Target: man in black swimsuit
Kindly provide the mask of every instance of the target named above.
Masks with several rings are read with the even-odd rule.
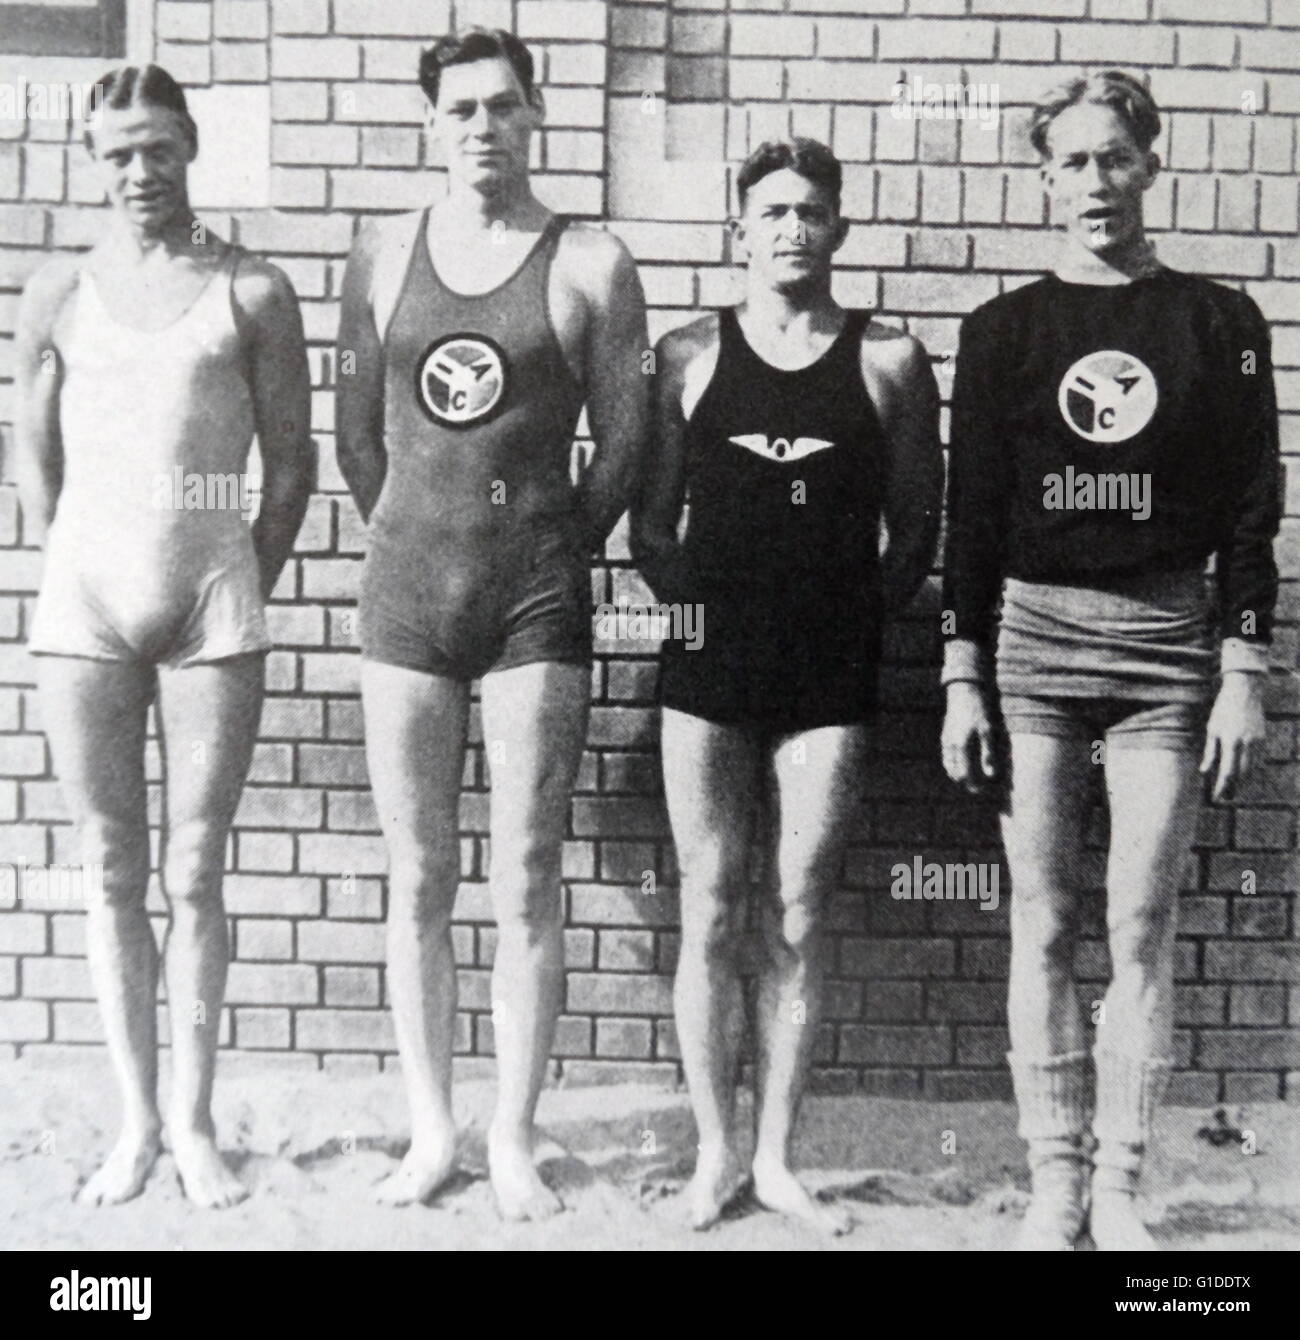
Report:
[[[831,295],[832,261],[849,228],[839,211],[841,168],[829,150],[812,140],[762,145],[741,168],[735,238],[749,253],[746,301],[668,334],[658,345],[654,456],[633,522],[633,552],[660,601],[703,606],[704,645],[697,650],[666,642],[662,680],[664,781],[681,871],[682,942],[675,994],[677,1028],[699,1128],[698,1170],[686,1195],[688,1220],[699,1229],[715,1221],[744,1180],[733,1122],[734,1078],[741,1018],[735,917],[747,877],[759,795],[768,790],[777,888],[762,908],[767,959],[759,978],[759,1099],[752,1183],[762,1204],[836,1232],[847,1230],[847,1217],[812,1200],[788,1166],[793,1125],[819,1017],[823,966],[822,912],[860,793],[884,616],[910,602],[928,570],[937,530],[942,480],[936,387],[924,351],[916,339],[837,306]],[[679,545],[676,529],[685,499],[691,504],[689,531]],[[889,549],[878,558],[881,514],[888,522]]]

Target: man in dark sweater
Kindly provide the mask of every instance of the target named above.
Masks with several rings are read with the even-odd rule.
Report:
[[[1009,1020],[1012,1070],[1035,1188],[1020,1239],[1024,1248],[1070,1249],[1088,1226],[1101,1249],[1152,1249],[1134,1200],[1154,1112],[1171,1068],[1173,964],[1177,895],[1196,823],[1198,754],[1217,801],[1230,793],[1264,736],[1262,689],[1278,580],[1271,547],[1280,522],[1277,420],[1266,325],[1254,303],[1240,292],[1160,266],[1144,233],[1141,202],[1158,171],[1158,114],[1143,84],[1111,71],[1074,81],[1042,100],[1031,129],[1055,215],[1067,237],[1054,273],[988,302],[964,322],[953,401],[950,521],[945,573],[944,766],[952,778],[976,790],[998,777],[989,667],[996,621],[996,691],[1010,743],[1009,792],[1002,828],[1013,885]],[[1106,911],[1114,980],[1094,1009],[1096,1112],[1090,1113],[1087,1035],[1073,980],[1087,773],[1103,762],[1111,812]],[[1203,575],[1214,555],[1217,614]]]

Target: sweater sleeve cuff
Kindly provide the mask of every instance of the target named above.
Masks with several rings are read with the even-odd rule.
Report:
[[[941,684],[945,686],[951,683],[964,681],[978,683],[986,683],[986,654],[979,644],[971,640],[953,637],[945,643],[943,667],[941,673]]]
[[[1221,645],[1220,673],[1235,671],[1266,674],[1269,668],[1268,659],[1268,648],[1266,644],[1237,638],[1225,638]]]

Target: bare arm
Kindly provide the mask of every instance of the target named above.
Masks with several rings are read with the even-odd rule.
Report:
[[[631,500],[637,483],[649,420],[649,379],[646,363],[648,344],[643,290],[632,257],[618,239],[601,234],[592,250],[593,287],[588,293],[589,318],[586,349],[587,414],[596,453],[579,481],[579,495],[584,524],[584,542],[590,551],[598,551]]]
[[[316,480],[316,451],[310,431],[310,379],[298,300],[285,274],[265,262],[244,262],[236,278],[235,297],[247,346],[256,429],[263,469],[262,500],[252,531],[263,596],[268,597],[291,551]]]
[[[885,513],[889,541],[882,560],[882,587],[887,613],[898,613],[911,602],[931,569],[938,535],[944,476],[942,453],[938,435],[939,397],[937,386],[923,347],[911,338],[890,364],[888,379],[891,389],[882,417],[891,445],[892,461],[886,496]]]
[[[42,267],[27,284],[20,307],[16,337],[16,365],[15,474],[24,517],[24,537],[27,542],[42,546],[56,510],[63,474],[63,454],[59,423],[59,400],[64,366],[55,344],[55,323],[66,299],[76,286],[76,270],[70,262],[61,258]]]
[[[345,270],[336,356],[336,448],[339,467],[364,522],[368,521],[382,489],[387,465],[384,443],[384,376],[383,353],[371,302],[371,286],[378,235],[373,228],[364,228],[355,241]]]
[[[671,332],[660,340],[655,351],[655,374],[652,388],[651,427],[641,484],[632,506],[630,536],[632,559],[659,600],[668,605],[680,597],[674,572],[680,553],[677,531],[685,499],[685,464],[684,439],[686,424],[682,407],[683,378],[688,356],[677,331]]]

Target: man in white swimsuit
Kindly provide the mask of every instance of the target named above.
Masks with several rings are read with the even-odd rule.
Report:
[[[148,707],[154,700],[166,775],[160,879],[172,913],[164,950],[173,1068],[169,1139],[186,1195],[201,1206],[229,1206],[248,1194],[218,1154],[210,1103],[229,953],[221,877],[229,830],[249,767],[260,716],[267,633],[262,607],[291,551],[314,480],[309,378],[297,300],[283,273],[206,232],[188,205],[187,171],[197,152],[197,132],[179,87],[165,70],[152,66],[119,68],[103,78],[85,139],[112,205],[105,235],[87,255],[54,257],[29,281],[18,330],[18,477],[27,540],[46,546],[45,575],[28,646],[37,656],[44,724],[86,869],[103,868],[102,886],[88,897],[87,953],[124,1106],[122,1135],[78,1196],[86,1204],[116,1204],[140,1193],[160,1151],[156,1002],[160,958],[144,903],[151,861],[144,756]],[[244,472],[254,433],[259,441],[263,483],[259,514],[251,529],[243,522]]]

